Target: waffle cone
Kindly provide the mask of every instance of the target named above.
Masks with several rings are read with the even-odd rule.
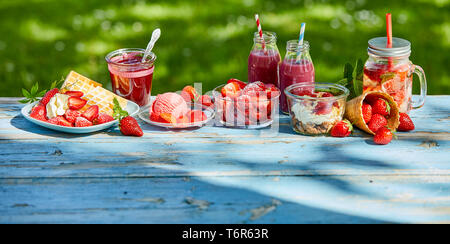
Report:
[[[347,102],[346,105],[345,116],[349,121],[360,129],[370,134],[375,135],[375,132],[371,131],[368,126],[365,122],[363,117],[362,108],[363,103],[366,98],[371,97],[369,98],[375,97],[382,98],[386,100],[389,104],[391,109],[389,118],[387,119],[388,123],[387,127],[392,130],[396,130],[400,124],[399,119],[399,110],[397,105],[391,96],[386,93],[374,91],[370,92],[367,92]]]

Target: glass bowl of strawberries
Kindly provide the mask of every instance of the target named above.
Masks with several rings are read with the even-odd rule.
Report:
[[[227,83],[216,87],[213,91],[213,95],[215,103],[216,119],[222,126],[252,129],[262,128],[272,124],[274,115],[278,114],[280,90],[274,84],[265,84],[261,82],[246,83],[236,79],[230,79]]]
[[[291,117],[291,124],[295,132],[305,135],[318,136],[328,134],[335,124],[342,120],[345,110],[346,101],[349,94],[349,90],[341,85],[325,83],[306,84],[298,83],[290,86],[285,89],[290,117]]]

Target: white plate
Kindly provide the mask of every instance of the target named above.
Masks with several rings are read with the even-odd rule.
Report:
[[[107,123],[85,127],[68,127],[64,126],[56,125],[39,120],[30,117],[30,113],[32,109],[39,101],[24,106],[21,111],[22,115],[29,121],[38,125],[54,130],[67,133],[81,134],[94,132],[106,129],[118,123],[118,119]],[[134,102],[128,101],[127,107],[124,109],[132,116],[137,114],[139,110],[139,106]]]
[[[202,121],[192,123],[188,123],[176,126],[169,123],[163,123],[157,122],[150,120],[150,108],[152,105],[155,98],[152,98],[151,102],[146,106],[142,108],[138,115],[140,119],[141,119],[147,123],[155,126],[162,127],[168,129],[184,129],[197,127],[201,127],[205,125],[211,121],[214,118],[215,112],[213,108],[204,106],[200,104],[196,104],[190,109],[197,109],[201,108],[201,109],[205,114],[207,117],[207,119]]]

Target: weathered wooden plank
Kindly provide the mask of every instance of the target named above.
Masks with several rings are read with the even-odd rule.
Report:
[[[450,222],[450,198],[448,192],[450,181],[448,177],[436,176],[432,179],[420,176],[387,178],[383,176],[344,176],[340,177],[248,177],[205,177],[167,178],[113,179],[109,178],[97,179],[16,179],[0,180],[0,223],[189,223],[382,223],[386,222],[405,223]]]

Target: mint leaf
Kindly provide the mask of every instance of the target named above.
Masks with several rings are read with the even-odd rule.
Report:
[[[31,98],[31,95],[26,89],[22,88],[22,92],[24,96],[24,97]]]
[[[119,102],[118,102],[117,98],[114,98],[113,101],[114,106],[113,107],[113,117],[114,119],[118,119],[119,121],[123,118],[129,115],[128,112],[122,109]]]
[[[363,79],[364,65],[361,59],[358,59],[356,63],[355,67],[353,71],[353,85],[354,93],[355,97],[356,97],[360,96],[363,92]]]

